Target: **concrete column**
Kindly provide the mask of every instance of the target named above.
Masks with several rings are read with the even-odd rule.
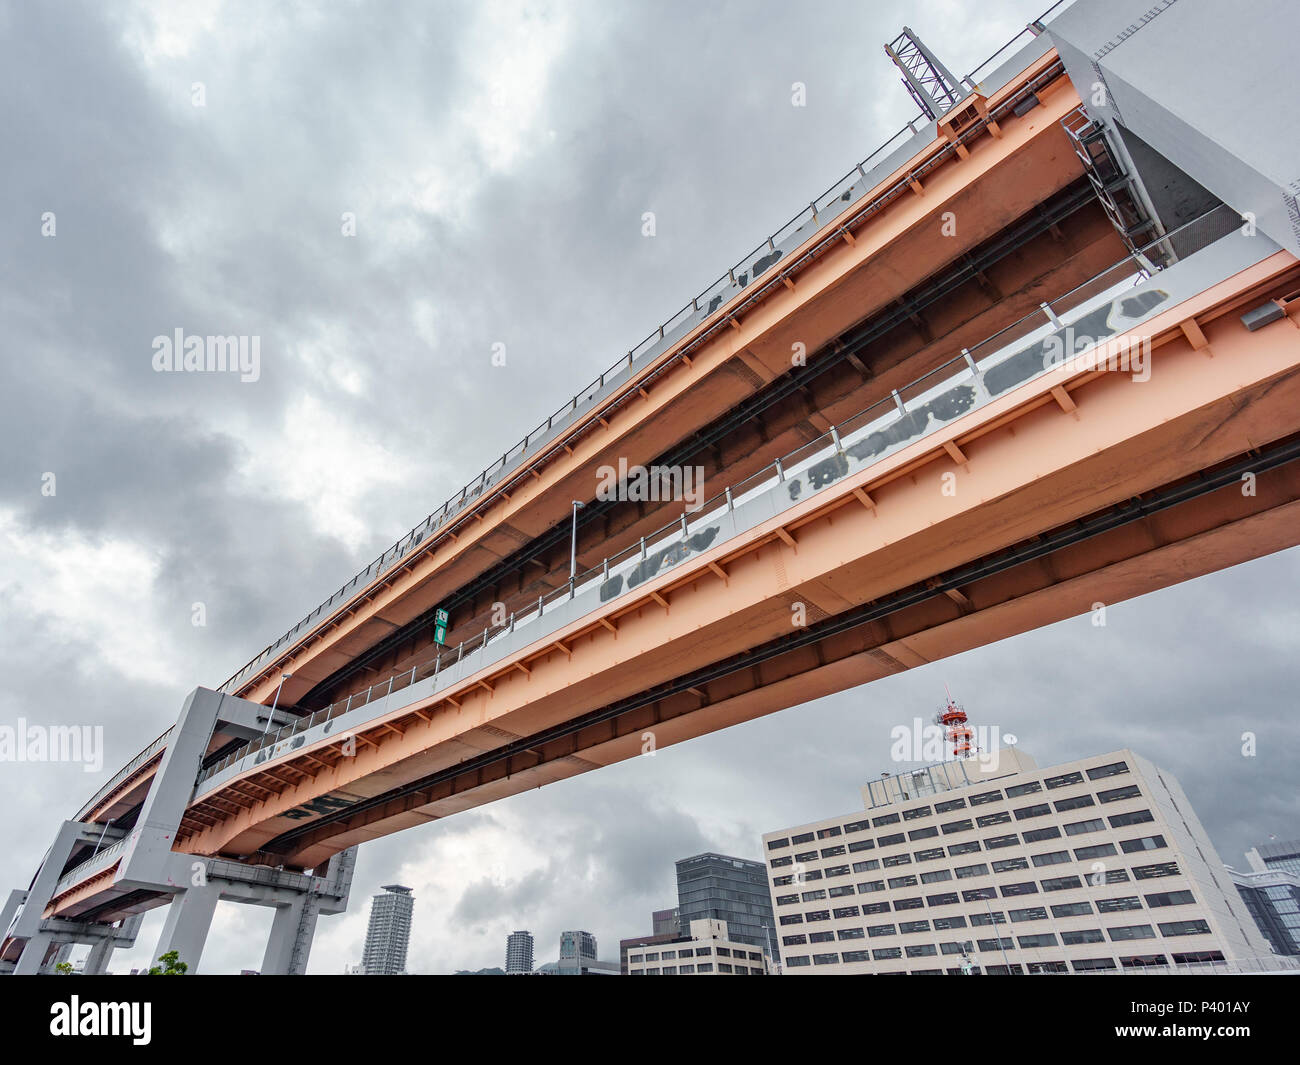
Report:
[[[38,931],[29,937],[17,962],[14,969],[14,975],[34,975],[42,971],[45,962],[46,956],[56,944],[53,935]]]
[[[306,909],[310,926],[306,931],[309,936],[314,930],[314,914],[310,911],[311,901],[310,896],[302,895],[290,903],[275,907],[275,914],[261,968],[262,975],[289,975],[295,946]]]
[[[162,954],[174,950],[178,952],[179,960],[187,964],[189,973],[197,972],[209,928],[220,894],[214,886],[190,888],[176,895],[170,905],[162,933],[150,965],[154,964]]]
[[[92,945],[84,965],[83,971],[84,975],[100,975],[106,972],[115,944],[114,936],[110,933]]]

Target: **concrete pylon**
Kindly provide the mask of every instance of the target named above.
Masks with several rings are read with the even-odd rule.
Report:
[[[37,931],[28,938],[13,971],[15,975],[32,975],[42,972],[45,966],[46,957],[56,945],[55,938],[46,932]]]
[[[310,895],[305,894],[289,903],[276,907],[273,921],[261,968],[262,975],[289,975],[292,965],[295,945],[305,913],[310,912],[314,901]]]
[[[188,973],[197,973],[213,914],[220,897],[219,889],[211,886],[190,887],[174,896],[169,908],[163,930],[158,942],[153,961],[170,951],[177,951],[180,960],[188,965]]]

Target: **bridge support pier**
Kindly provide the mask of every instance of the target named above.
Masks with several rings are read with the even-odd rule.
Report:
[[[262,975],[288,975],[291,970],[295,945],[301,926],[306,916],[314,930],[315,918],[310,914],[312,902],[311,896],[304,895],[288,904],[277,906],[263,959],[261,971]]]
[[[187,964],[189,973],[197,972],[215,908],[220,898],[220,889],[210,885],[190,888],[175,895],[169,906],[165,923],[154,954],[155,960],[170,951],[176,951],[181,961]]]

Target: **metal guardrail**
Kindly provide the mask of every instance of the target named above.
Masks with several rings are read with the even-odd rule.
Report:
[[[694,514],[686,513],[632,545],[577,575],[574,580],[537,599],[536,607],[512,613],[502,626],[486,626],[481,633],[417,665],[379,681],[365,690],[273,731],[236,750],[203,771],[195,781],[201,784],[241,759],[433,676],[519,627],[545,616],[547,606],[572,599],[634,560],[645,560],[654,550],[680,542],[689,534],[692,523],[698,527],[719,511],[731,509],[832,452],[842,450],[843,442],[887,419],[890,424],[909,415],[908,404],[961,374],[973,374],[979,360],[993,355],[1013,343],[1052,326],[1057,319],[1130,279],[1142,280],[1178,259],[1174,247],[1203,247],[1239,226],[1239,216],[1224,204],[1220,206],[1125,257],[1097,275],[897,391],[704,502]]]
[[[779,260],[778,247],[812,223],[805,237],[821,230],[858,204],[852,197],[853,189],[867,178],[867,168],[904,136],[913,136],[931,120],[922,115],[906,124],[834,184],[663,323],[485,469],[339,589],[224,682],[218,689],[229,693],[268,660],[326,614],[352,600],[354,594],[391,569],[499,481],[509,468],[553,441],[564,428],[589,409],[605,391],[630,378],[639,361],[667,350],[689,331],[716,317],[719,323],[726,319],[723,306]],[[1027,34],[1036,35],[1033,27],[1069,0],[1060,0],[963,80],[968,87],[978,84],[975,75]]]
[[[107,868],[120,856],[130,838],[128,835],[108,847],[100,850],[65,874],[57,883],[50,896],[55,897],[97,872]]]
[[[165,747],[175,727],[174,724],[162,733],[97,791],[93,797],[83,806],[74,820],[82,820],[100,802],[139,768]]]

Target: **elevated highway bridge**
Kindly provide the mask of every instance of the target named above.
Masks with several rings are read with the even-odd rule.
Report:
[[[171,904],[162,944],[197,961],[215,901],[227,897],[277,908],[265,971],[302,971],[316,916],[346,907],[353,849],[363,842],[722,728],[1293,545],[1300,539],[1300,237],[1260,201],[1259,177],[1277,173],[1276,143],[1220,160],[1187,130],[1184,67],[1216,48],[1200,15],[1175,12],[1107,52],[1103,35],[1130,8],[1119,0],[1085,0],[1038,22],[937,107],[866,160],[217,689],[196,689],[177,720],[66,822],[29,887],[12,892],[1,921],[0,966],[38,972],[65,941],[105,941],[104,958],[142,911]],[[699,499],[599,497],[610,469],[699,470]]]

